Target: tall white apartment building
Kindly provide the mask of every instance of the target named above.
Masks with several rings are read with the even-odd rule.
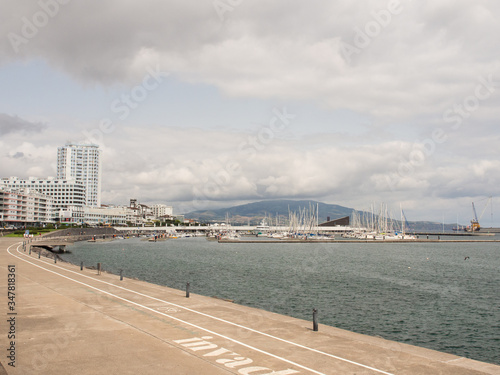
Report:
[[[69,143],[64,146],[58,148],[57,167],[57,179],[74,179],[81,182],[85,188],[85,205],[92,207],[101,207],[101,176],[100,151],[98,145],[90,144]]]

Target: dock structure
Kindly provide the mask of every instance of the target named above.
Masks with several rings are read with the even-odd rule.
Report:
[[[60,239],[56,238],[51,239],[41,237],[43,238],[36,238],[36,240],[23,241],[27,247],[29,245],[29,249],[38,248],[42,248],[51,252],[56,253],[62,253],[66,252],[66,246],[71,245],[74,243],[72,239],[64,238]]]
[[[311,321],[297,319],[196,294],[196,285],[191,282],[191,292],[188,299],[185,292],[104,272],[60,262],[56,264],[48,260],[23,251],[21,241],[4,237],[0,241],[1,287],[5,291],[8,285],[15,285],[15,300],[9,313],[11,331],[16,337],[7,343],[7,334],[2,334],[3,347],[9,349],[10,359],[0,359],[8,374],[151,374],[247,374],[251,375],[332,374],[367,374],[406,375],[420,374],[463,375],[500,374],[500,366],[378,338],[350,332],[321,324],[321,310],[313,310],[316,306],[310,306]],[[7,306],[7,293],[3,294],[2,305]]]

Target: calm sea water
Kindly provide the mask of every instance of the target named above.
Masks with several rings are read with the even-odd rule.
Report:
[[[324,244],[221,244],[201,238],[185,238],[153,243],[136,239],[120,240],[104,243],[77,243],[69,249],[73,252],[62,257],[66,260],[78,264],[82,261],[88,266],[102,262],[105,270],[116,273],[123,268],[125,277],[135,277],[146,281],[179,289],[185,289],[186,282],[190,281],[192,293],[231,299],[238,303],[304,319],[311,320],[313,307],[317,309],[320,323],[374,336],[446,352],[486,362],[500,364],[500,243],[444,243],[358,244],[346,243]]]

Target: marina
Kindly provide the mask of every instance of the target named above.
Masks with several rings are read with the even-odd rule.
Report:
[[[500,59],[500,2],[491,1],[286,1],[264,2],[234,0],[190,1],[39,1],[3,1],[0,107],[0,261],[3,315],[0,375],[228,375],[500,375],[500,154]]]

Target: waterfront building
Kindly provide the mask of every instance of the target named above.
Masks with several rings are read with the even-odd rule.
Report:
[[[169,217],[173,215],[173,207],[162,204],[156,204],[151,206],[150,206],[153,216],[157,219],[159,219],[163,217]]]
[[[164,204],[155,204],[150,206],[138,202],[137,199],[130,199],[130,204],[129,209],[134,213],[127,221],[135,225],[141,225],[146,223],[150,223],[159,220],[168,220],[172,219],[173,214],[173,210],[172,206],[168,206]]]
[[[105,206],[103,207],[77,206],[68,207],[60,211],[60,219],[61,223],[65,223],[86,224],[92,226],[102,225],[119,226],[125,226],[127,223],[127,219],[130,214],[128,207],[113,207]]]
[[[56,212],[54,208],[54,201],[52,197],[42,194],[35,190],[27,189],[12,189],[0,186],[0,222],[4,224],[17,225],[29,225],[49,223],[54,222]]]
[[[93,207],[101,207],[101,175],[100,152],[98,145],[91,144],[69,143],[64,146],[58,148],[57,161],[57,179],[74,179],[81,182],[85,188],[85,205]]]
[[[52,177],[45,179],[40,179],[33,177],[26,179],[19,179],[18,177],[0,178],[0,186],[11,189],[24,189],[35,190],[42,194],[53,197],[53,204],[56,209],[60,209],[70,206],[84,206],[86,201],[85,196],[85,187],[82,182],[74,179],[56,179]]]
[[[70,206],[66,207],[60,211],[60,221],[64,223],[85,224],[93,226],[96,225],[104,225],[119,226],[124,225],[141,226],[159,219],[151,213],[151,208],[145,205],[139,204],[134,207],[103,205],[101,207],[79,206]],[[171,217],[167,215],[164,217]]]

